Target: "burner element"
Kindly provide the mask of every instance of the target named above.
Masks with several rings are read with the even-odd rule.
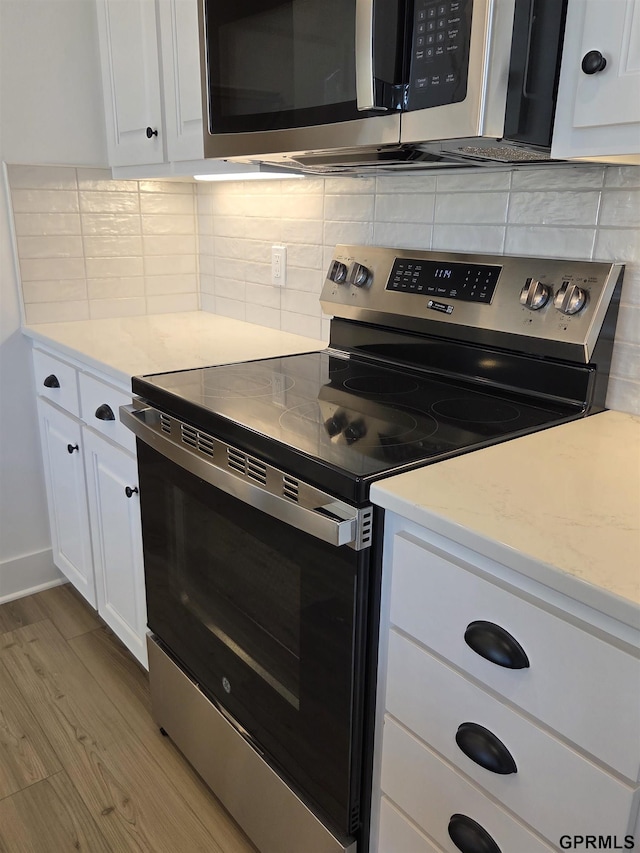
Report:
[[[245,372],[231,370],[210,372],[206,380],[204,388],[204,399],[258,397],[269,396],[273,394],[279,394],[292,388],[295,383],[294,379],[281,373],[265,372],[257,372],[249,375]]]
[[[482,398],[464,397],[441,400],[431,406],[432,411],[441,417],[454,420],[480,424],[503,423],[515,420],[521,415],[516,407],[502,401]]]

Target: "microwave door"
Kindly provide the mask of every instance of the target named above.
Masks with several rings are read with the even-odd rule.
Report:
[[[362,0],[235,0],[201,0],[201,41],[204,87],[203,98],[208,125],[205,129],[205,155],[212,157],[258,155],[269,153],[394,144],[399,142],[400,122],[398,109],[359,109],[356,82],[356,18],[362,19]],[[384,68],[386,98],[400,73],[404,51],[405,24],[402,3],[383,3],[385,40],[374,51]],[[373,24],[372,33],[380,32],[381,26]],[[373,2],[368,2],[373,16]]]
[[[416,0],[412,21],[410,69],[405,111],[402,116],[401,142],[409,143],[485,137],[495,139],[503,138],[514,16],[515,0]]]

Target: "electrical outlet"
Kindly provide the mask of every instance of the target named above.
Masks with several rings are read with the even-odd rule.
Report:
[[[271,276],[272,284],[276,286],[284,286],[286,281],[286,246],[282,245],[273,245],[271,255]]]

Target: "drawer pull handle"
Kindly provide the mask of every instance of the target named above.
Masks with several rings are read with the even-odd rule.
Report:
[[[468,625],[464,635],[465,641],[469,647],[479,655],[495,664],[506,668],[515,669],[530,668],[529,660],[524,650],[514,637],[501,627],[493,623],[485,621],[474,621]]]
[[[43,385],[48,388],[59,388],[60,384],[58,379],[55,374],[51,374],[44,379]]]
[[[500,849],[494,840],[482,826],[467,816],[460,814],[453,814],[450,819],[448,826],[448,833],[456,847],[463,853],[501,853]]]
[[[67,446],[67,450],[69,454],[73,454],[75,451],[79,451],[79,445],[77,444],[73,445],[69,443]]]
[[[460,725],[456,733],[455,739],[458,746],[465,755],[480,766],[496,774],[507,775],[517,773],[517,767],[511,754],[505,745],[489,730],[475,723],[465,722]]]
[[[105,403],[101,405],[96,409],[95,414],[95,418],[105,421],[110,421],[115,420],[115,416],[113,411],[109,405]]]
[[[125,486],[125,493],[127,497],[127,498],[131,498],[134,494],[138,494],[139,490],[137,486],[131,487],[127,486],[126,488]]]

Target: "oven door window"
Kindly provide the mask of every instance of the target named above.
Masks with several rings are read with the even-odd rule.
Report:
[[[341,831],[350,831],[349,815],[358,790],[357,769],[353,765],[355,735],[352,699],[361,659],[367,553],[334,547],[290,527],[192,475],[138,441],[145,567],[149,627],[206,693],[224,707],[289,780],[311,798]]]

